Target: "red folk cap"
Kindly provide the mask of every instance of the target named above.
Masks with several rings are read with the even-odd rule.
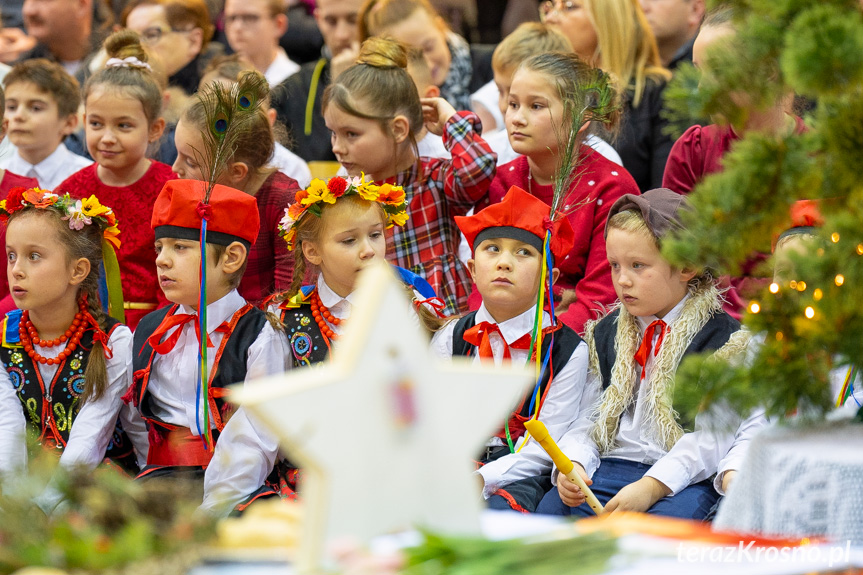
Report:
[[[226,246],[235,241],[243,243],[248,250],[255,242],[260,228],[259,213],[255,197],[236,189],[221,185],[215,185],[207,205],[203,204],[207,182],[178,179],[166,182],[155,202],[151,223],[156,239],[167,238],[183,239],[199,241],[202,217],[207,215],[207,242]]]
[[[525,242],[534,247],[541,253],[546,231],[551,230],[550,248],[555,261],[561,262],[575,246],[575,234],[568,218],[561,213],[555,221],[550,218],[551,208],[546,203],[518,187],[512,186],[500,203],[489,206],[472,216],[456,216],[454,220],[466,237],[472,248],[472,254],[483,240],[497,238],[510,238]]]

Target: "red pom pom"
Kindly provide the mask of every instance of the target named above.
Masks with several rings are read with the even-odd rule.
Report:
[[[346,190],[348,186],[347,182],[344,178],[340,177],[333,177],[327,182],[327,186],[330,192],[337,198],[342,196]]]

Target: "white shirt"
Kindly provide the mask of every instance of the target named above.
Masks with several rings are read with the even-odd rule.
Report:
[[[307,163],[303,159],[292,152],[279,143],[275,142],[273,154],[267,164],[272,166],[285,175],[297,181],[300,188],[306,188],[312,179],[310,170]]]
[[[486,142],[497,155],[497,165],[500,166],[516,159],[521,156],[513,150],[506,130],[502,130],[482,137]],[[621,158],[611,145],[604,140],[595,135],[591,134],[585,139],[584,143],[591,147],[607,159],[619,165],[623,165]]]
[[[644,431],[647,427],[647,396],[649,389],[648,383],[654,364],[654,356],[650,353],[645,370],[644,386],[640,381],[640,367],[636,363],[632,376],[637,388],[636,400],[621,414],[616,439],[617,447],[603,456],[622,459],[652,465],[645,475],[660,481],[670,489],[673,496],[691,484],[707,479],[715,473],[721,460],[728,452],[734,442],[734,430],[741,424],[741,418],[726,408],[716,408],[710,412],[697,415],[694,424],[694,431],[686,433],[668,452]],[[574,461],[580,463],[591,477],[599,465],[599,453],[596,445],[583,430],[569,430],[560,442],[561,449]],[[663,319],[670,329],[679,317],[689,296],[687,294]],[[648,325],[659,318],[650,316],[637,318],[642,334],[646,331]],[[589,373],[588,380],[599,379],[599,374]],[[660,335],[658,329],[654,335],[653,346]],[[552,478],[556,478],[556,468]]]
[[[78,467],[93,470],[103,461],[119,415],[124,429],[132,442],[140,465],[145,464],[149,445],[145,425],[133,406],[122,403],[122,397],[132,384],[132,334],[128,327],[120,325],[115,328],[110,337],[108,343],[113,355],[106,363],[108,384],[105,392],[99,399],[86,402],[74,418],[66,446],[60,458],[60,465],[67,469]],[[0,472],[7,473],[25,470],[27,462],[25,439],[26,422],[21,403],[4,366],[0,373]],[[37,363],[42,378],[46,383],[52,381],[60,366]],[[46,358],[57,357],[64,348],[60,347],[43,347],[36,345],[35,350]]]
[[[278,447],[275,435],[240,408],[227,423],[219,437],[213,457],[205,475],[203,509],[221,509],[222,505],[227,506],[226,512],[260,487],[272,469]],[[182,324],[181,334],[173,350],[167,355],[154,355],[148,389],[153,398],[154,414],[167,423],[188,428],[197,436],[203,412],[196,410],[196,397],[199,381],[197,360],[198,344],[193,321]],[[267,322],[247,352],[247,371],[245,380],[247,384],[263,377],[285,372],[290,366],[287,362],[288,346],[283,332],[277,331]],[[207,307],[207,330],[213,346],[208,354],[208,366],[212,370],[217,350],[225,334],[214,331],[247,303],[235,289]],[[196,311],[186,306],[180,306],[176,313],[197,315]]]
[[[487,110],[496,123],[495,130],[485,128],[483,137],[501,131],[506,132],[504,124],[505,120],[500,108],[500,93],[495,82],[491,80],[470,95],[471,105],[475,111],[477,103]]]
[[[282,47],[278,47],[275,58],[264,73],[265,77],[272,88],[276,86],[286,79],[300,70],[300,65],[289,59],[286,52]]]
[[[41,162],[35,165],[31,164],[21,157],[17,148],[11,155],[0,157],[0,168],[7,169],[16,174],[37,178],[41,189],[53,190],[72,174],[94,162],[70,151],[61,143],[52,153]]]
[[[586,344],[582,341],[573,352],[565,366],[552,380],[538,417],[547,427],[551,437],[557,441],[569,427],[575,424],[586,428],[590,427],[589,411],[601,392],[597,381],[587,384],[588,350]],[[507,455],[480,468],[478,472],[482,475],[485,483],[483,494],[487,498],[501,487],[518,480],[548,473],[552,468],[552,461],[543,448],[535,441],[529,441],[519,450],[526,440],[524,435],[516,444],[517,452]],[[496,332],[489,335],[495,366],[501,367],[504,357],[504,348],[509,348],[512,365],[524,365],[530,357],[530,350],[514,349],[508,346],[532,331],[536,312],[536,305],[529,310],[498,325],[503,339]],[[457,321],[452,321],[435,334],[432,340],[432,351],[440,357],[448,359],[452,357],[453,332]],[[474,318],[477,325],[483,322],[496,323],[482,303]],[[543,312],[543,327],[548,327],[551,321],[549,314]],[[473,354],[473,363],[482,361],[478,354]]]
[[[417,143],[418,155],[420,157],[438,158],[450,160],[452,156],[443,143],[442,137],[427,131],[425,136]]]

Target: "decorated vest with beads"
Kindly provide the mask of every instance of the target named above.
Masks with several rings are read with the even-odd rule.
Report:
[[[322,362],[329,357],[331,342],[323,333],[312,314],[310,303],[311,296],[316,290],[316,286],[303,286],[297,295],[284,302],[280,305],[279,319],[285,326],[285,330],[291,351],[291,356],[293,367],[299,367]]]
[[[324,335],[312,314],[310,307],[311,296],[316,291],[316,285],[302,286],[299,292],[293,297],[283,302],[280,306],[279,320],[285,325],[285,330],[291,349],[293,367],[300,367],[304,365],[310,365],[324,361],[329,355],[331,347],[331,341]],[[415,273],[398,266],[391,266],[392,270],[403,283],[412,288],[424,298],[430,299],[436,297],[433,289],[424,278]]]
[[[227,332],[218,347],[210,374],[210,395],[208,399],[213,420],[219,433],[224,427],[232,412],[230,405],[224,401],[228,386],[245,380],[247,371],[248,349],[256,340],[267,321],[266,313],[246,303],[228,319],[225,327]],[[155,424],[164,429],[173,430],[177,427],[163,421],[155,415],[152,396],[148,391],[151,367],[156,354],[148,342],[149,337],[153,334],[166,316],[174,313],[178,306],[172,304],[146,315],[137,326],[134,334],[133,353],[133,366],[134,372],[131,398],[144,419],[150,424]]]
[[[20,341],[19,327],[22,314],[21,310],[13,310],[3,319],[2,344],[0,348],[0,356],[13,386],[21,402],[28,425],[38,430],[40,442],[44,445],[61,449],[66,446],[73,423],[81,407],[80,398],[85,389],[85,372],[92,347],[94,329],[90,327],[84,331],[77,349],[57,367],[56,373],[51,381],[44,381],[37,365],[25,351]],[[105,455],[131,471],[135,471],[137,466],[131,442],[120,426],[118,420]],[[109,338],[120,322],[108,317],[106,333]]]

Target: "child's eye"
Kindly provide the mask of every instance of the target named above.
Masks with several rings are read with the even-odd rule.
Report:
[[[16,256],[14,252],[10,252],[7,254],[7,258],[8,262],[12,263],[16,260]]]
[[[359,136],[359,135],[357,132],[349,131],[345,133],[348,138],[355,138]]]
[[[101,123],[101,122],[93,120],[88,122],[88,126],[95,129],[96,128],[100,128],[102,124]]]
[[[122,129],[129,129],[134,128],[134,125],[127,123],[123,122],[125,123],[120,123],[119,126]]]
[[[374,231],[370,233],[369,237],[376,239],[382,236],[384,234],[380,231]]]
[[[616,270],[619,268],[619,264],[618,264],[615,262],[609,262],[609,265],[612,270]]]
[[[6,111],[9,112],[14,112],[16,108],[17,107],[13,104],[7,103],[6,106]]]
[[[544,108],[544,105],[539,103],[535,103],[530,107],[534,110],[540,110]]]
[[[517,254],[522,256],[531,257],[534,255],[532,251],[530,249],[526,248],[521,248],[517,250]]]
[[[41,259],[41,255],[40,254],[36,252],[32,252],[29,256],[29,259],[35,261]]]
[[[640,269],[644,267],[644,264],[638,262],[634,262],[632,265],[632,268],[635,269]]]
[[[354,243],[355,239],[356,238],[350,237],[348,238],[343,239],[339,242],[342,243],[344,245],[350,245]]]
[[[508,102],[508,106],[509,108],[514,110],[518,108],[518,106],[517,102],[511,100]]]
[[[490,245],[486,246],[485,251],[493,253],[498,253],[500,250],[498,246],[494,244],[488,244]]]

